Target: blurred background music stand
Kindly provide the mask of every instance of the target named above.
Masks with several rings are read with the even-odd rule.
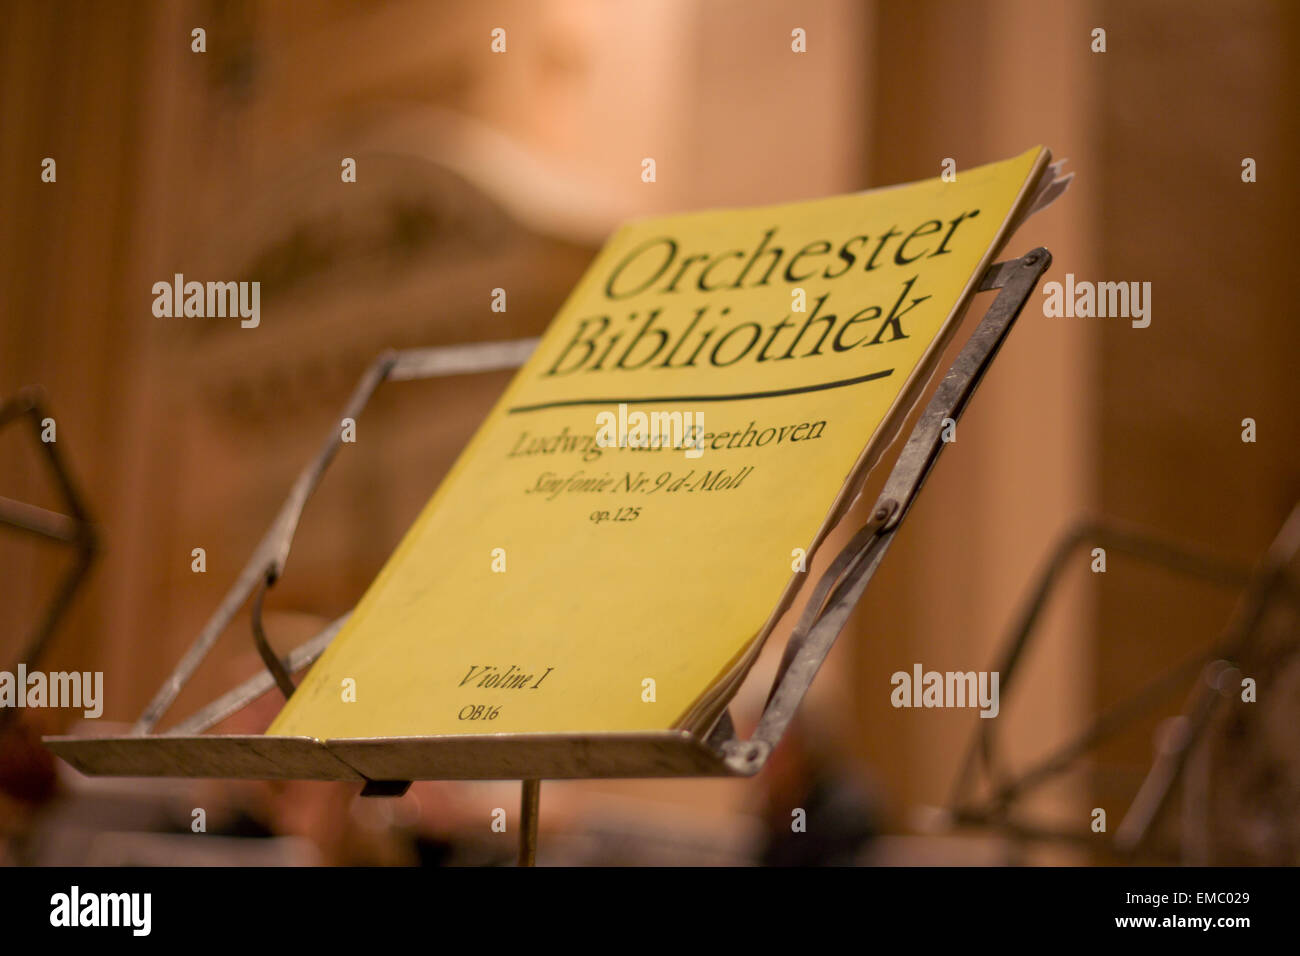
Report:
[[[1051,596],[1074,554],[1082,547],[1097,547],[1125,554],[1162,569],[1241,593],[1235,610],[1210,647],[1170,666],[1130,695],[1108,706],[1078,735],[1018,774],[1010,772],[999,758],[995,721],[979,721],[951,796],[948,818],[955,826],[986,826],[1020,840],[1051,840],[1095,845],[1098,840],[1118,858],[1133,859],[1142,853],[1167,862],[1190,856],[1205,856],[1204,840],[1195,830],[1207,813],[1208,773],[1187,780],[1189,767],[1210,749],[1208,737],[1214,718],[1234,699],[1240,703],[1243,677],[1254,677],[1257,687],[1271,691],[1281,662],[1295,659],[1300,646],[1300,591],[1293,573],[1300,546],[1300,503],[1294,507],[1255,568],[1245,567],[1204,551],[1110,521],[1083,521],[1061,538],[1029,596],[997,662],[1003,694],[1009,690]],[[1027,822],[1020,804],[1031,791],[1073,769],[1098,745],[1125,730],[1190,683],[1191,689],[1183,712],[1164,724],[1156,742],[1156,756],[1114,833],[1092,833],[1085,827],[1063,830]],[[1179,781],[1188,785],[1182,851],[1154,845],[1153,834]],[[1251,705],[1263,709],[1287,706],[1285,697],[1270,695],[1268,702]],[[981,799],[976,792],[982,778],[989,793]]]

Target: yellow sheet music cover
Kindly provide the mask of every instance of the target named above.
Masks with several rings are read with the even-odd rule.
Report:
[[[795,204],[678,215],[628,223],[607,243],[339,633],[267,732],[321,738],[539,732],[614,732],[690,727],[717,713],[718,697],[774,622],[774,610],[799,578],[800,554],[820,539],[835,506],[880,453],[901,415],[914,403],[986,266],[1026,213],[1051,158],[1037,147],[1013,159],[914,184]]]

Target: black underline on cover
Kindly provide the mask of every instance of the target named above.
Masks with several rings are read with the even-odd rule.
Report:
[[[588,406],[593,405],[690,403],[695,402],[720,402],[775,397],[834,389],[885,378],[893,374],[893,368],[857,377],[799,387],[765,391],[717,395],[694,395],[633,398],[573,399],[519,406],[508,409],[508,414],[527,412],[559,407]]]

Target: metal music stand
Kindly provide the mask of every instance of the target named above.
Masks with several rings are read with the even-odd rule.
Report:
[[[55,441],[43,441],[42,432],[47,414],[43,392],[38,387],[21,390],[14,398],[0,402],[0,430],[11,423],[27,420],[48,464],[67,513],[53,511],[0,495],[0,526],[5,526],[71,547],[75,553],[74,561],[64,576],[18,658],[19,663],[34,664],[41,658],[55,630],[89,571],[97,550],[97,541],[91,519]],[[0,711],[0,732],[18,711],[3,707]]]
[[[1009,634],[997,663],[1002,692],[1005,696],[1056,585],[1079,548],[1097,546],[1128,555],[1149,565],[1241,594],[1237,606],[1209,649],[1189,655],[1102,711],[1083,731],[1020,773],[1011,774],[999,759],[994,722],[980,721],[951,794],[947,817],[953,825],[985,827],[1021,840],[1056,841],[1103,848],[1117,858],[1132,860],[1141,852],[1169,863],[1177,855],[1152,844],[1152,833],[1220,705],[1241,691],[1229,678],[1256,654],[1265,635],[1267,615],[1280,600],[1300,603],[1300,588],[1291,570],[1300,551],[1300,506],[1296,505],[1254,569],[1114,521],[1090,520],[1080,522],[1058,542]],[[1028,793],[1073,769],[1095,747],[1120,733],[1189,683],[1192,687],[1186,704],[1157,753],[1114,834],[1093,833],[1086,828],[1064,830],[1029,822],[1019,805]],[[975,793],[980,777],[989,783],[989,795],[979,799]]]
[[[535,859],[540,780],[602,777],[751,776],[758,772],[782,737],[832,645],[864,591],[942,449],[945,419],[958,420],[1052,258],[1042,247],[1018,258],[989,266],[977,288],[998,293],[914,425],[867,522],[837,556],[817,584],[791,636],[760,721],[749,740],[738,739],[727,711],[706,735],[677,730],[580,734],[497,734],[315,740],[311,738],[203,734],[207,730],[276,685],[287,698],[294,691],[290,674],[315,660],[342,626],[343,617],[281,659],[269,646],[260,621],[263,596],[281,576],[304,504],[342,442],[336,427],[297,480],[279,514],[221,604],[127,736],[93,738],[45,737],[48,747],[83,773],[98,775],[352,780],[362,782],[365,795],[401,795],[413,780],[518,779],[522,781],[520,863],[528,865]],[[363,376],[341,416],[355,419],[380,383],[519,367],[536,347],[537,339],[384,353]],[[267,668],[168,731],[155,733],[156,725],[228,624],[251,595],[253,638]]]

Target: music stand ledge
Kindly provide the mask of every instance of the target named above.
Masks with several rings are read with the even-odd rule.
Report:
[[[1052,259],[1041,246],[1019,258],[989,265],[977,291],[999,291],[918,418],[868,519],[820,578],[790,638],[760,721],[749,740],[738,739],[727,711],[706,735],[674,730],[620,733],[492,734],[326,739],[256,735],[211,735],[204,732],[277,685],[287,698],[294,690],[289,674],[315,661],[346,619],[342,617],[281,660],[267,643],[261,624],[262,597],[281,575],[304,504],[341,444],[340,430],[335,428],[295,483],[283,507],[219,607],[127,736],[95,737],[45,736],[46,746],[77,769],[91,775],[360,781],[365,795],[400,795],[413,780],[519,779],[523,781],[521,862],[530,862],[535,852],[539,780],[605,777],[751,776],[759,771],[781,739],[833,643],[860,598],[942,450],[945,419],[957,421]],[[380,383],[515,368],[535,350],[537,339],[385,352],[362,377],[341,417],[355,419]],[[254,640],[267,668],[168,731],[154,734],[155,725],[251,594]]]

